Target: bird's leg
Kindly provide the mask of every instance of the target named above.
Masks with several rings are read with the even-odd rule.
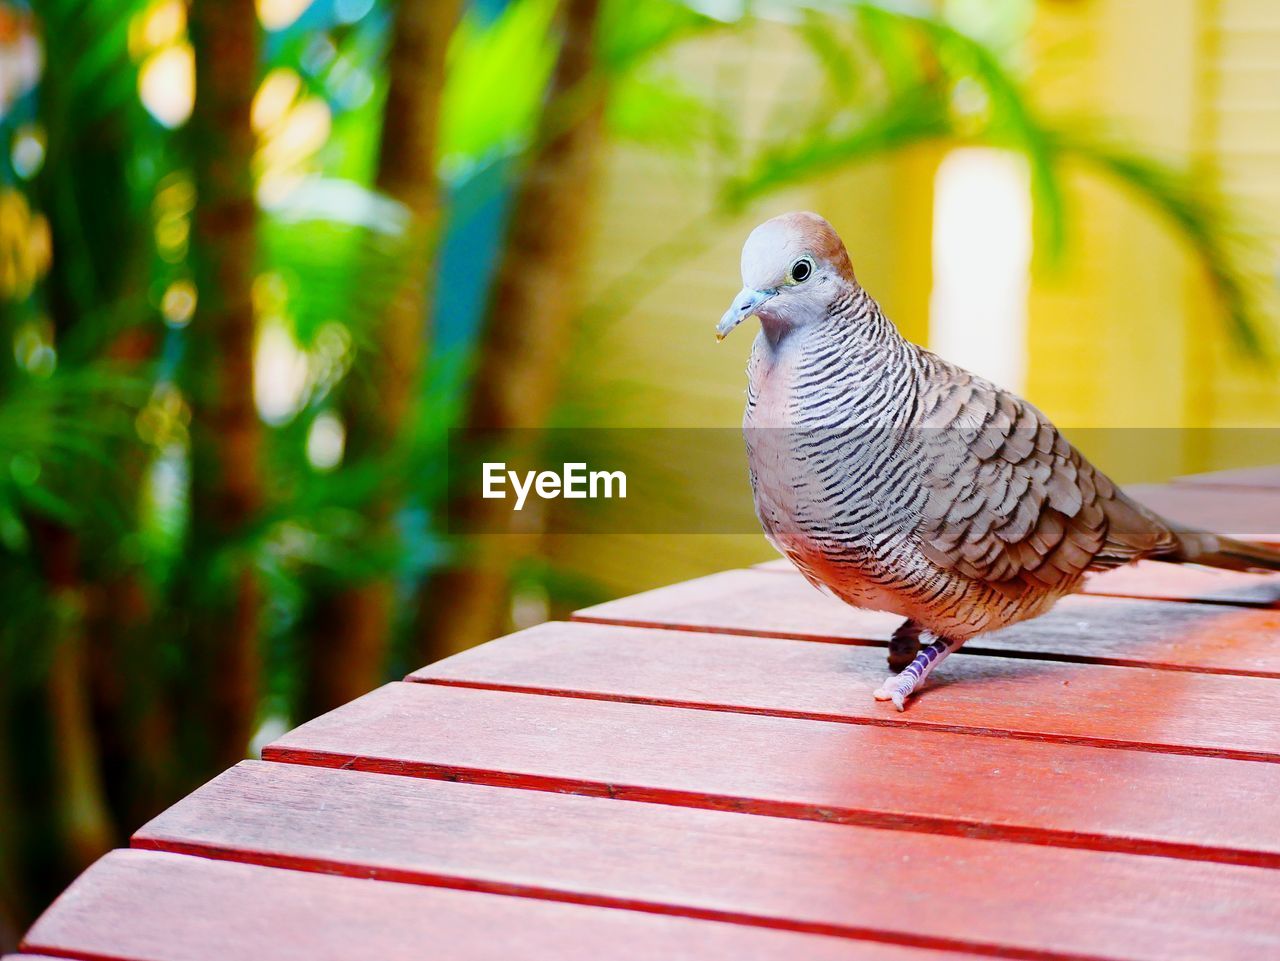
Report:
[[[958,643],[939,638],[927,631],[921,631],[921,640],[930,640],[901,672],[885,681],[874,693],[875,700],[891,700],[899,711],[905,710],[905,700],[923,684],[925,680],[935,667],[960,646]]]
[[[895,630],[890,639],[888,649],[888,662],[890,669],[896,672],[902,671],[915,657],[920,649],[920,637],[923,627],[912,619],[907,619]]]

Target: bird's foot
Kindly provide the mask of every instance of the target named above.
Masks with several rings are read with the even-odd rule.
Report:
[[[913,692],[915,685],[912,679],[900,674],[887,679],[872,694],[877,701],[891,701],[899,712],[905,711],[905,700]]]
[[[922,648],[912,661],[899,674],[887,679],[872,694],[877,701],[891,701],[900,713],[905,710],[907,700],[924,682],[933,669],[950,653],[960,645],[938,638]],[[928,632],[924,632],[925,637],[932,637]]]

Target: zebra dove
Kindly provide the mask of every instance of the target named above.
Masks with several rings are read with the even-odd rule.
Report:
[[[742,251],[743,288],[716,328],[720,340],[752,314],[762,322],[750,356],[744,428],[756,512],[768,539],[812,584],[855,606],[891,612],[908,618],[890,644],[890,668],[902,668],[873,694],[900,709],[945,657],[976,636],[1045,613],[1064,595],[1080,590],[1085,574],[1147,558],[1241,570],[1280,569],[1280,552],[1179,526],[1136,503],[1080,454],[1041,412],[1023,399],[905,340],[856,280],[845,246],[829,223],[813,213],[792,213],[769,220],[752,231]]]

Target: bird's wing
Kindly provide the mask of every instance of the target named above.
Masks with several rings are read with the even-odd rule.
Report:
[[[931,394],[926,400],[919,441],[925,498],[919,532],[922,551],[936,566],[993,584],[1035,583],[1048,588],[1067,587],[1087,570],[1111,567],[1139,558],[1169,553],[1178,547],[1177,537],[1162,520],[1126,496],[1061,435],[1051,422],[1032,405],[984,380],[932,357],[939,366]]]

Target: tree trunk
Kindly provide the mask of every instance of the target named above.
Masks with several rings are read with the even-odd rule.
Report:
[[[211,725],[211,763],[224,767],[245,756],[259,701],[259,661],[260,591],[252,557],[251,526],[262,506],[260,452],[263,433],[253,400],[254,319],[250,294],[255,262],[255,205],[251,168],[255,144],[248,114],[256,86],[258,30],[254,0],[195,0],[191,9],[191,34],[197,54],[197,92],[191,126],[197,196],[194,230],[199,306],[190,328],[192,380],[192,475],[191,566],[192,631],[197,657],[207,673],[194,681],[208,690],[204,723]]]
[[[436,149],[440,103],[445,77],[445,53],[461,10],[461,0],[402,0],[398,5],[388,63],[388,88],[376,182],[377,188],[402,204],[411,212],[410,257],[413,268],[405,271],[403,281],[390,302],[376,335],[376,351],[369,359],[366,381],[376,393],[365,397],[352,414],[358,419],[347,430],[356,452],[384,453],[394,444],[412,409],[430,321],[428,314],[429,284],[439,218],[439,188],[436,173]]]
[[[52,767],[56,819],[67,870],[76,873],[111,848],[114,834],[104,794],[97,741],[91,719],[90,676],[84,627],[86,602],[81,582],[78,538],[71,530],[54,521],[32,520],[31,525],[54,613],[50,639],[53,649],[46,686],[52,741],[56,747]]]
[[[43,4],[41,32],[60,41],[45,48],[47,61],[40,85],[40,112],[49,135],[45,165],[31,188],[38,205],[49,217],[52,235],[61,242],[41,291],[54,324],[62,365],[75,368],[105,360],[110,369],[142,379],[156,354],[158,324],[143,312],[119,310],[153,280],[154,230],[150,211],[135,202],[143,184],[133,182],[131,170],[139,150],[136,121],[142,105],[101,113],[100,92],[72,79],[87,50],[93,48],[101,75],[131,80],[137,75],[124,34],[105,35],[119,18],[111,3],[93,6],[54,4]],[[150,616],[139,571],[93,540],[104,531],[88,516],[73,524],[83,552],[72,594],[85,619],[74,631],[77,649],[60,658],[46,698],[51,708],[65,713],[60,723],[78,723],[84,695],[66,684],[87,685],[92,711],[89,719],[106,801],[116,824],[141,824],[169,792],[152,792],[145,803],[137,804],[140,762],[146,757],[134,721],[140,703],[157,700],[158,672],[140,669],[135,650],[147,644]],[[87,459],[81,484],[125,505],[136,499],[146,466],[146,450],[124,438],[108,448],[113,469],[102,473]],[[174,761],[167,755],[153,758],[151,771],[171,772]]]
[[[116,820],[127,825],[143,824],[170,804],[183,783],[172,739],[172,706],[169,702],[162,654],[154,648],[155,613],[137,571],[127,569],[111,574],[99,573],[95,582],[86,586],[87,616],[85,632],[94,708],[93,721],[97,733],[107,798]],[[141,471],[126,456],[123,467],[131,481],[140,483]]]
[[[552,403],[575,304],[575,289],[592,196],[591,187],[602,140],[605,88],[597,69],[595,39],[600,0],[563,0],[562,9],[563,40],[536,138],[515,204],[503,258],[489,306],[466,421],[468,428],[504,430],[542,426]],[[529,541],[501,533],[474,539],[471,552],[459,564],[432,579],[421,598],[418,614],[422,653],[432,660],[488,640],[503,628],[511,563]],[[473,529],[498,530],[511,513],[504,501],[466,499],[459,511],[487,514],[464,518]]]
[[[26,816],[18,802],[17,781],[12,761],[13,725],[11,720],[12,704],[9,678],[0,678],[0,824],[7,826],[0,833],[0,952],[16,951],[21,923],[27,919],[27,893],[21,883],[23,869],[19,839],[26,824]]]
[[[409,265],[374,334],[374,350],[344,387],[343,410],[348,439],[348,460],[392,455],[412,413],[429,326],[429,281],[439,222],[439,196],[436,172],[436,141],[447,45],[460,14],[461,0],[401,0],[397,8],[388,63],[388,89],[376,186],[405,206],[412,216],[406,254]],[[321,713],[361,695],[382,682],[392,627],[394,585],[388,576],[320,593],[311,621],[308,681],[302,710],[306,717]],[[368,517],[372,539],[394,539],[393,516],[403,497],[403,470],[392,466],[369,508]]]

